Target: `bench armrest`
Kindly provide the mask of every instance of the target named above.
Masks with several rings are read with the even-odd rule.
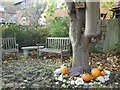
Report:
[[[3,46],[1,43],[0,45],[1,49]]]
[[[3,46],[2,42],[0,46],[3,47]]]
[[[16,44],[17,47],[20,45]]]
[[[19,49],[19,45],[17,43],[15,44],[17,49]]]
[[[45,48],[45,44],[46,43],[38,43],[40,44],[36,44],[39,50],[39,46],[44,46],[43,48]]]

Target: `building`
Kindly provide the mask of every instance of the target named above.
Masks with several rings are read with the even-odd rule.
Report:
[[[34,0],[17,0],[13,0],[13,2],[2,2],[2,6],[0,3],[0,22],[6,22],[4,21],[11,23],[17,23],[19,25],[30,25],[32,24],[37,26],[37,25],[42,23],[45,24],[45,19],[44,21],[41,17],[42,11],[40,11],[40,6],[42,6],[40,2],[39,4],[39,0],[35,0],[37,2],[34,2]],[[51,16],[46,16],[49,18],[61,17],[68,16],[67,11],[67,9],[66,8],[60,9],[60,6],[62,2],[61,2],[57,4],[53,15]],[[107,10],[106,9],[102,10],[101,11],[101,12],[104,16],[107,12]],[[36,5],[38,6],[35,8],[33,8],[35,4]],[[120,0],[116,0],[117,2],[120,1]],[[108,17],[107,17],[108,19],[110,18]],[[47,4],[43,5],[44,6]]]
[[[6,22],[5,21],[4,14],[5,10],[3,6],[1,4],[0,6],[0,23]]]
[[[16,8],[16,14],[17,24],[20,25],[30,25],[30,21],[28,16],[26,15],[25,14],[29,12],[28,8],[26,11],[26,3],[31,0],[26,0],[28,1],[24,0],[19,0],[15,2],[14,1],[14,5]]]
[[[36,2],[33,1],[35,0],[19,0],[19,1],[14,3],[14,5],[15,5],[17,9],[16,10],[17,24],[20,25],[32,25],[37,26],[42,23],[43,25],[44,23],[45,22],[41,21],[41,14],[43,11],[42,12],[41,8],[45,8],[44,2],[42,5],[39,1],[40,0],[36,0]]]
[[[4,2],[4,0],[1,2],[0,3],[0,22],[5,23],[16,23],[16,16],[15,7],[14,7],[12,2]]]

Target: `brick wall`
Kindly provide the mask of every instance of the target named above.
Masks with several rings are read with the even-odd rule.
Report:
[[[22,25],[22,17],[19,15],[23,12],[20,10],[16,10],[16,15],[17,23],[18,25]],[[30,21],[29,18],[26,18],[26,25],[30,25]]]

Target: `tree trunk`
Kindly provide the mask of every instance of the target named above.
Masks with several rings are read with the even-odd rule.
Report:
[[[1,67],[2,61],[2,30],[0,30],[0,63],[1,61],[0,65]],[[1,24],[0,23],[0,25],[1,25]]]
[[[68,13],[70,17],[70,27],[69,34],[72,46],[73,52],[73,57],[72,68],[82,67],[84,71],[89,71],[89,52],[90,50],[95,44],[100,37],[98,36],[100,36],[99,25],[99,2],[86,2],[86,10],[82,8],[75,8],[75,3],[73,2],[66,2],[67,4],[68,9]],[[86,16],[86,20],[85,18]]]
[[[0,30],[0,72],[1,72],[0,74],[0,76],[2,76],[2,30]],[[0,90],[2,89],[2,77],[0,78]],[[1,24],[0,24],[1,25]],[[1,27],[1,26],[0,27]]]

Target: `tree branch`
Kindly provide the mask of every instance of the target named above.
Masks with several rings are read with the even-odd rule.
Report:
[[[65,0],[68,10],[68,13],[70,17],[72,17],[76,15],[75,4],[73,1],[74,0],[70,0],[68,3],[67,0]]]
[[[93,47],[95,44],[96,46],[97,40],[98,42],[101,38],[102,34],[100,31],[99,33],[93,34],[92,34],[85,36],[85,34],[83,35],[82,40],[83,43],[82,44],[85,48],[89,49]]]

